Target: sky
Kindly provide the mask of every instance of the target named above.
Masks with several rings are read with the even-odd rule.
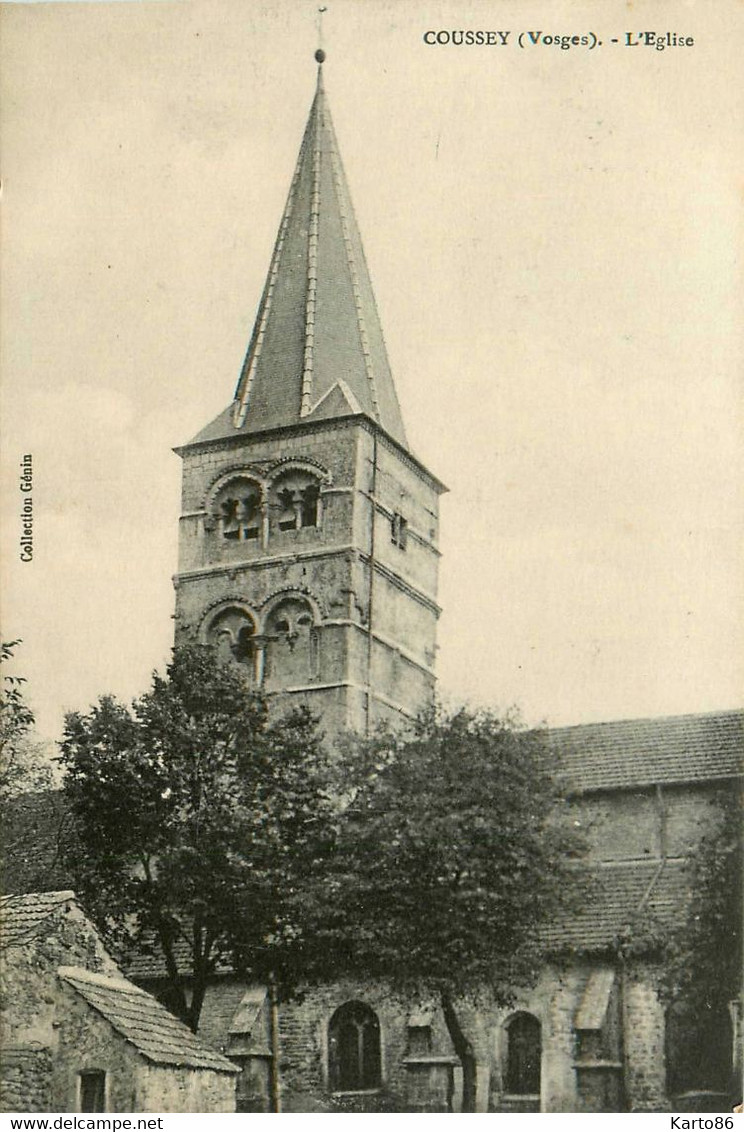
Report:
[[[442,505],[438,676],[444,701],[519,708],[527,722],[555,724],[712,710],[740,705],[744,686],[741,248],[744,8],[738,3],[615,3],[332,0],[324,17],[325,81],[412,450],[450,489]],[[23,638],[17,657],[43,737],[58,737],[64,712],[87,707],[105,691],[129,700],[166,663],[171,643],[181,461],[172,453],[229,403],[241,366],[315,85],[316,5],[298,0],[4,4],[2,8],[3,293],[1,301],[3,638]],[[20,562],[20,462],[33,455],[34,560]],[[509,30],[507,47],[424,43],[426,31]],[[695,38],[691,47],[625,46],[647,29]],[[563,49],[543,37],[592,33],[603,46]]]

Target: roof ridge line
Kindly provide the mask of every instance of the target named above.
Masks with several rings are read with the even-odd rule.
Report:
[[[728,708],[653,716],[645,716],[619,717],[607,720],[597,720],[567,724],[547,725],[540,728],[549,734],[553,734],[557,732],[582,729],[599,728],[622,725],[652,723],[656,724],[693,719],[718,718],[732,716],[739,716],[744,717],[744,707],[730,707]]]
[[[111,985],[137,995],[147,997],[148,992],[135,984],[122,972],[107,973],[103,971],[93,971],[79,966],[61,965],[57,970],[58,975],[66,980],[75,980],[95,986],[106,987]]]
[[[41,892],[7,893],[0,896],[0,906],[7,904],[13,901],[28,901],[32,898],[46,901],[55,897],[55,905],[59,904],[71,899],[76,899],[76,895],[73,889],[61,889]]]

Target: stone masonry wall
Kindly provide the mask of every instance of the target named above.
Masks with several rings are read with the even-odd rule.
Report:
[[[432,1048],[435,1054],[452,1057],[453,1050],[441,1013],[429,1003],[408,1002],[381,983],[360,984],[345,982],[311,989],[299,1000],[282,1005],[280,1012],[281,1072],[283,1107],[286,1112],[340,1111],[352,1104],[364,1111],[410,1111],[405,1106],[408,1094],[418,1084],[404,1064],[408,1047],[408,1021],[412,1013],[429,1008],[432,1013]],[[328,1057],[327,1039],[328,1025],[335,1010],[344,1003],[353,1000],[364,1002],[374,1010],[380,1022],[383,1088],[379,1093],[365,1097],[329,1093],[327,1073]],[[437,1090],[433,1100],[441,1104],[441,1092]],[[401,1107],[388,1108],[391,1102]]]
[[[184,454],[183,501],[176,599],[176,640],[201,639],[210,613],[234,601],[250,612],[260,637],[275,599],[286,592],[305,594],[316,612],[314,635],[315,661],[301,681],[265,665],[262,689],[273,694],[288,686],[294,703],[307,702],[328,734],[365,729],[368,681],[372,688],[371,720],[406,721],[433,696],[437,616],[437,492],[430,478],[384,437],[378,436],[374,513],[374,582],[370,570],[374,438],[371,429],[356,421],[327,422],[317,428],[245,438],[240,445],[226,443]],[[270,521],[268,541],[225,540],[212,513],[212,497],[230,475],[244,471],[266,482],[289,459],[317,469],[321,483],[321,525],[281,533]],[[393,515],[403,514],[408,524],[405,549],[393,543]],[[367,622],[372,609],[372,636]]]
[[[356,465],[355,422],[328,422],[314,430],[259,436],[246,436],[240,444],[219,443],[184,454],[184,472],[182,486],[182,510],[185,514],[202,510],[211,486],[220,476],[233,469],[238,469],[253,461],[266,466],[274,465],[284,458],[305,458],[315,461],[329,472],[334,487],[350,487],[354,485]]]
[[[290,1112],[337,1112],[352,1108],[363,1111],[442,1111],[451,1067],[443,1064],[455,1055],[438,1001],[407,1000],[380,982],[358,983],[347,981],[306,991],[299,999],[280,1005],[280,1069],[283,1111]],[[574,1021],[595,964],[588,959],[547,966],[535,987],[517,992],[509,1009],[462,1003],[457,1007],[463,1026],[474,1045],[478,1061],[478,1112],[580,1112],[585,1110],[577,1085],[577,1038]],[[651,964],[636,962],[623,982],[619,971],[608,1010],[616,1002],[622,1023],[626,1097],[630,1111],[670,1112],[665,1090],[664,1013],[656,991],[656,968]],[[383,1089],[365,1096],[331,1095],[328,1082],[328,1025],[335,1010],[346,1001],[363,1001],[378,1014],[381,1031]],[[508,1022],[517,1011],[526,1011],[540,1020],[542,1044],[540,1098],[512,1097],[504,1091]],[[227,1031],[246,987],[235,979],[210,986],[205,1002],[200,1033],[217,1048],[227,1051]],[[440,1067],[407,1063],[410,1017],[425,1012],[431,1015],[433,1055],[441,1057]],[[268,1016],[257,1021],[257,1041],[268,1044]],[[461,1070],[454,1068],[455,1104],[461,1092]]]
[[[6,1046],[0,1052],[0,1111],[7,1113],[12,1112],[41,1112],[52,1111],[50,1090],[51,1062],[50,1049],[43,1047],[21,1048]]]
[[[342,983],[309,990],[297,1000],[280,1005],[280,1068],[283,1110],[289,1112],[338,1112],[352,1104],[363,1111],[441,1111],[449,1067],[445,1070],[407,1063],[409,1035],[408,1024],[412,1015],[426,1011],[432,1018],[432,1054],[456,1059],[438,1001],[408,1001],[382,983]],[[478,1061],[478,1111],[527,1111],[570,1112],[583,1110],[577,1090],[575,1018],[594,964],[586,961],[546,968],[535,988],[518,992],[509,1009],[459,1004],[458,1009],[464,1027],[475,1047]],[[331,1095],[328,1084],[328,1024],[336,1008],[350,1000],[363,1001],[377,1013],[381,1030],[383,1086],[381,1092],[367,1096]],[[663,1107],[663,1021],[651,978],[644,968],[632,983],[624,1021],[633,1036],[627,1049],[633,1101],[639,1110],[660,1111]],[[540,1021],[542,1036],[541,1093],[535,1101],[507,1095],[504,1090],[508,1022],[516,1011],[528,1011]],[[210,988],[204,1008],[202,1034],[222,1049],[226,1047],[226,1031],[244,990],[239,983],[226,983]],[[645,1058],[662,1058],[662,1071],[645,1065]],[[461,1072],[454,1070],[456,1096],[461,1084]]]
[[[144,1064],[140,1071],[138,1081],[138,1107],[136,1111],[143,1112],[188,1113],[235,1113],[235,1076],[204,1069],[197,1070],[171,1066],[166,1067]]]
[[[75,904],[71,903],[61,906],[39,933],[22,946],[13,946],[2,953],[0,967],[0,1006],[2,1046],[52,1046],[56,1039],[56,1002],[57,968],[61,965],[74,965],[106,974],[118,974],[118,968],[105,950],[97,934]]]
[[[199,1035],[214,1049],[226,1055],[229,1047],[228,1038],[229,1029],[247,989],[246,983],[236,978],[224,978],[214,982],[208,987],[201,1013],[199,1025]]]
[[[624,1027],[625,1081],[628,1106],[631,1112],[666,1112],[671,1110],[666,1091],[666,1071],[664,1041],[664,1011],[655,987],[655,968],[649,964],[638,964],[630,971],[625,984]]]
[[[685,857],[691,853],[716,820],[716,789],[705,784],[663,786],[660,793],[653,786],[631,791],[596,792],[580,796],[572,801],[572,810],[588,839],[590,856],[596,860],[622,860],[659,859],[663,853],[669,857]]]

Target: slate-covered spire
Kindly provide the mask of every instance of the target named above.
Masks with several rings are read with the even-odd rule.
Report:
[[[363,249],[339,153],[322,79],[323,52],[318,52],[318,82],[252,335],[232,407],[196,439],[213,438],[362,413],[373,419],[399,443],[407,443]]]

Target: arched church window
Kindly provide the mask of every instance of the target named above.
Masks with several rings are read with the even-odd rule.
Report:
[[[318,640],[312,610],[304,599],[291,597],[283,600],[272,610],[267,619],[266,630],[267,647],[266,668],[267,679],[275,687],[303,683],[317,674],[318,658]]]
[[[291,471],[280,476],[273,485],[270,497],[270,509],[274,529],[283,532],[320,526],[320,486],[316,477],[306,471]]]
[[[541,1086],[541,1028],[539,1020],[529,1013],[519,1012],[507,1023],[506,1034],[505,1093],[513,1095],[539,1095]]]
[[[207,633],[207,642],[215,647],[220,661],[237,663],[246,668],[246,674],[251,680],[255,679],[256,660],[255,623],[248,613],[237,607],[230,607],[217,614],[210,624]]]
[[[214,502],[214,511],[222,537],[230,541],[256,541],[260,539],[261,517],[261,493],[259,485],[246,477],[239,477],[232,480],[219,491]]]
[[[332,1091],[358,1091],[378,1088],[381,1083],[381,1050],[379,1021],[374,1011],[364,1003],[352,1001],[344,1004],[337,1009],[330,1020],[328,1034],[329,1084]]]

